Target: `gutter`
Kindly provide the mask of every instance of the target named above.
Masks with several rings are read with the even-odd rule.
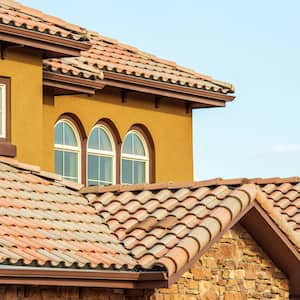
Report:
[[[132,289],[168,287],[168,282],[166,272],[161,271],[145,272],[115,271],[77,269],[49,268],[20,267],[10,266],[0,266],[0,284],[23,285],[36,285],[59,286],[99,287],[120,288]]]

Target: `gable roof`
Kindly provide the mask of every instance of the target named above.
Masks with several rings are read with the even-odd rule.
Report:
[[[98,197],[89,196],[99,214],[118,238],[123,242],[126,249],[130,251],[143,267],[147,268],[152,265],[161,264],[167,268],[169,276],[179,272],[204,249],[217,237],[238,221],[256,202],[262,207],[287,237],[298,253],[300,248],[300,178],[282,179],[278,178],[269,180],[253,179],[236,179],[224,180],[220,179],[181,184],[157,184],[147,185],[104,187],[89,187],[82,189],[83,193],[97,191]]]
[[[300,226],[299,217],[300,181],[299,177],[284,179],[240,179],[224,180],[220,179],[179,184],[169,183],[165,184],[127,185],[86,187],[64,180],[60,176],[42,171],[37,167],[20,163],[12,159],[0,157],[0,283],[8,276],[11,282],[19,283],[26,277],[29,285],[33,276],[47,277],[42,284],[59,285],[76,285],[80,276],[82,285],[139,288],[167,286],[176,280],[230,228],[240,220],[255,238],[259,230],[258,239],[265,249],[274,248],[271,244],[265,245],[261,239],[270,240],[269,236],[260,235],[264,230],[265,224],[258,230],[252,230],[248,222],[264,224],[258,220],[260,216],[271,219],[271,225],[276,227],[277,248],[283,239],[285,255],[280,255],[279,263],[292,265],[294,282],[298,282],[300,261],[299,242]],[[270,252],[275,258],[277,254]]]
[[[66,22],[63,20],[56,17],[50,16],[38,10],[30,8],[12,0],[0,0],[0,40],[13,44],[18,44],[43,50],[44,56],[48,57],[75,56],[80,54],[80,50],[86,50],[90,47],[87,43],[86,30],[76,25]]]

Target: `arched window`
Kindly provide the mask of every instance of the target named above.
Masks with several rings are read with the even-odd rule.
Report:
[[[61,119],[56,123],[55,128],[55,173],[62,175],[66,179],[71,180],[76,182],[80,182],[81,176],[80,172],[81,158],[80,160],[81,154],[80,139],[77,131],[73,125],[69,120],[65,119]]]
[[[88,161],[87,166],[87,185],[107,185],[115,183],[115,162],[116,152],[114,143],[112,135],[109,130],[105,127],[101,125],[97,125],[97,126],[93,128],[89,137],[88,142],[87,157]]]
[[[149,180],[149,152],[145,141],[138,131],[134,130],[129,131],[125,138],[124,142],[122,146],[121,169],[121,183],[126,184],[130,184],[147,183]]]

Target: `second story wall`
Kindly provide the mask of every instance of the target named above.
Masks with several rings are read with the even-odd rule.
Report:
[[[39,54],[33,50],[31,52],[23,50],[22,47],[9,47],[4,50],[2,59],[0,59],[0,76],[9,78],[11,87],[10,89],[11,111],[10,117],[11,119],[11,143],[17,146],[17,158],[21,161],[26,161],[39,166],[43,161],[42,140],[43,133],[42,122],[43,115],[42,112],[42,60]]]
[[[154,143],[155,151],[155,174],[153,181],[159,182],[174,181],[185,181],[193,179],[192,131],[192,118],[190,113],[186,113],[184,103],[162,101],[159,107],[155,108],[153,96],[141,94],[129,93],[126,97],[126,102],[122,104],[120,90],[108,88],[91,97],[85,95],[46,97],[44,99],[43,112],[43,159],[42,167],[47,170],[54,171],[54,127],[56,122],[61,115],[67,113],[75,115],[81,122],[86,135],[89,135],[94,125],[100,120],[105,118],[111,120],[118,130],[122,142],[126,134],[134,124],[142,124],[147,128],[151,135]]]

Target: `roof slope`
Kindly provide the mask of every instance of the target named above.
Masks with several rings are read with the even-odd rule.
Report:
[[[123,44],[117,41],[100,35],[94,32],[88,32],[88,36],[91,47],[88,51],[82,51],[80,57],[73,58],[51,59],[43,61],[45,70],[66,73],[68,69],[73,76],[74,74],[74,68],[78,69],[78,73],[83,72],[87,72],[86,74],[97,76],[103,71],[107,72],[104,76],[105,80],[108,72],[158,81],[183,86],[206,90],[225,94],[234,92],[234,87],[230,84],[216,80],[208,76],[200,74],[192,70],[179,66],[174,62],[158,58],[150,54],[141,51],[134,47]]]
[[[89,187],[81,190],[85,193],[98,191],[98,196],[87,195],[100,215],[117,237],[123,242],[125,247],[141,265],[145,268],[160,264],[166,267],[170,276],[178,272],[185,266],[219,235],[239,220],[251,207],[254,203],[258,203],[268,214],[299,251],[300,247],[300,178],[278,179],[265,180],[255,179],[214,180],[182,184],[162,184],[127,186],[97,187]]]
[[[209,188],[196,183],[192,186],[182,187],[157,185],[145,186],[145,190],[132,190],[121,192],[117,191],[104,193],[95,198],[90,196],[93,204],[102,218],[119,240],[123,242],[124,246],[144,268],[150,268],[154,265],[162,265],[166,267],[170,276],[180,270],[218,235],[222,232],[246,210],[255,199],[257,189],[254,184],[247,184],[234,188],[224,185]]]
[[[6,264],[46,267],[99,268],[122,268],[133,269],[137,263],[128,253],[97,214],[95,210],[79,192],[74,190],[76,184],[62,180],[60,176],[40,171],[39,168],[22,164],[10,159],[0,158],[0,264]]]
[[[87,40],[86,35],[86,30],[76,25],[71,24],[60,19],[56,17],[50,16],[38,10],[30,8],[12,0],[0,0],[0,24],[6,25],[37,32],[42,33],[49,35],[58,36],[64,38],[78,41],[82,41]]]
[[[37,167],[19,163],[12,159],[0,157],[0,265],[5,266],[50,267],[54,268],[89,269],[146,272],[167,271],[168,277],[180,274],[212,245],[228,229],[245,216],[257,204],[268,214],[294,246],[300,254],[300,178],[256,180],[242,179],[204,181],[180,184],[121,185],[100,187],[89,187],[79,190],[83,186],[63,180],[60,176],[42,171]]]

